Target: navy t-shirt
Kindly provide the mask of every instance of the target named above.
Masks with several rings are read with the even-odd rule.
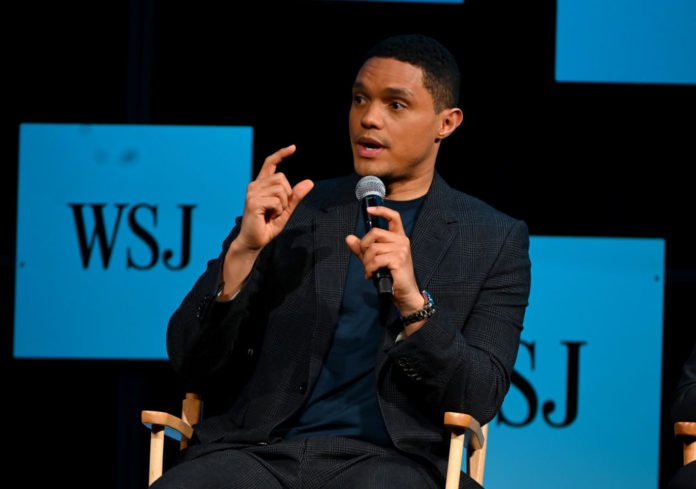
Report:
[[[384,446],[392,445],[383,420],[377,397],[376,374],[375,369],[378,349],[383,341],[384,329],[378,322],[378,295],[373,281],[364,279],[364,269],[359,259],[351,253],[341,309],[333,340],[319,377],[298,417],[284,434],[282,429],[278,432],[287,438],[315,436],[342,436],[365,440]],[[411,232],[424,197],[408,201],[384,201],[384,205],[399,212],[407,235]],[[361,238],[366,232],[363,218],[359,213],[354,234]]]

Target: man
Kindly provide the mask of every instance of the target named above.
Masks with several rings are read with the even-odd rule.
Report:
[[[216,391],[235,391],[224,412],[208,417],[196,427],[197,443],[188,449],[183,462],[166,472],[157,484],[163,487],[435,488],[443,485],[448,445],[442,422],[444,411],[468,412],[485,424],[495,415],[508,389],[529,292],[528,232],[524,223],[508,217],[476,199],[451,189],[434,170],[440,144],[460,125],[463,116],[458,104],[459,72],[453,56],[438,42],[422,35],[390,37],[370,50],[355,79],[349,125],[355,174],[315,184],[307,179],[291,187],[278,165],[297,150],[291,145],[268,157],[247,192],[244,214],[224,244],[220,258],[213,260],[170,320],[167,348],[174,368],[192,384],[215,378]],[[377,175],[387,186],[385,205],[369,209],[370,214],[386,219],[388,229],[366,229],[354,191],[360,176]],[[380,269],[388,269],[393,279],[393,292],[380,300],[371,278]],[[477,487],[471,479],[462,476],[461,487]]]
[[[696,344],[694,344],[692,351],[689,357],[682,367],[682,373],[672,399],[671,410],[671,417],[673,422],[685,422],[696,423]],[[679,468],[670,480],[666,489],[696,489],[696,460]]]

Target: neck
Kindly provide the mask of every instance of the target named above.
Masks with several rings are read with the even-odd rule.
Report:
[[[390,200],[400,201],[411,200],[421,197],[427,193],[432,183],[434,176],[434,170],[410,180],[397,180],[387,183],[387,193],[386,197]]]

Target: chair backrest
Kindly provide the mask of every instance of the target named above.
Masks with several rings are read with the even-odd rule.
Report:
[[[182,420],[190,426],[196,425],[200,420],[202,409],[202,402],[200,394],[191,392],[187,392],[183,401],[182,402]],[[190,440],[188,437],[181,436],[180,446],[182,450],[188,447]]]

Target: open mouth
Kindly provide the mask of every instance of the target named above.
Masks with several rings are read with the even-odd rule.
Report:
[[[370,138],[361,138],[357,140],[358,147],[358,151],[361,156],[373,156],[378,154],[384,150],[385,146],[378,141]]]

